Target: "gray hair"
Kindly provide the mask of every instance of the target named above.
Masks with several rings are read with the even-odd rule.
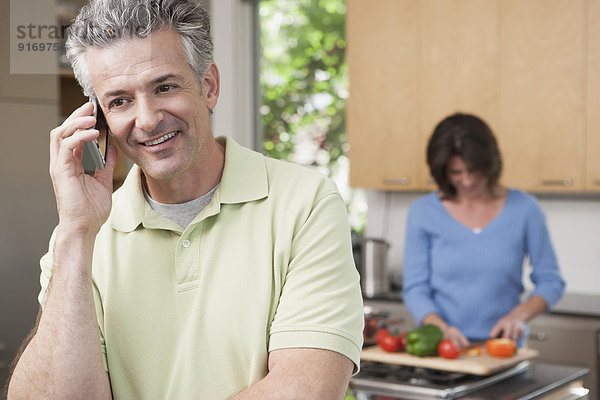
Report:
[[[73,69],[75,77],[82,88],[85,95],[90,96],[94,93],[85,58],[85,51],[91,47],[106,48],[125,38],[145,38],[162,29],[171,29],[180,35],[186,59],[200,83],[213,60],[213,44],[210,29],[210,19],[208,13],[193,0],[90,0],[89,4],[84,6],[68,30],[66,45],[66,55]]]

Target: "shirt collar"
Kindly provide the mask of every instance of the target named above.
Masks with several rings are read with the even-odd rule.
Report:
[[[262,154],[241,146],[229,137],[219,137],[215,139],[225,147],[225,164],[220,184],[215,194],[220,204],[232,204],[248,202],[258,200],[268,196],[268,181],[265,160]],[[141,171],[137,165],[133,165],[123,185],[113,196],[113,206],[110,221],[112,227],[117,230],[125,232],[130,232],[134,230],[141,224],[157,218],[157,214],[152,210],[145,200],[142,188]]]

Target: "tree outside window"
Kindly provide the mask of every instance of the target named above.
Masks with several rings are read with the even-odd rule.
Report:
[[[260,108],[263,130],[263,152],[269,156],[316,168],[335,181],[348,206],[351,228],[362,234],[366,221],[366,195],[363,191],[350,188],[348,182],[349,161],[346,155],[349,148],[346,136],[346,102],[348,95],[348,71],[345,59],[345,23],[346,5],[345,0],[263,0],[258,3],[261,42],[260,81],[262,96]]]

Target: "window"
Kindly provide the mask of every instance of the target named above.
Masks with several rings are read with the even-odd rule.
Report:
[[[346,137],[346,100],[348,96],[348,77],[345,59],[345,0],[261,0],[258,4],[258,19],[260,43],[260,56],[259,69],[261,98],[259,108],[261,123],[258,146],[266,155],[315,168],[335,181],[348,206],[351,228],[361,234],[366,224],[366,192],[350,188],[348,183],[349,161],[346,155],[349,148]]]

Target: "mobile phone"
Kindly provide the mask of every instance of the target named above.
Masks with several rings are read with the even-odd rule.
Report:
[[[84,152],[82,162],[85,172],[93,174],[96,169],[101,170],[104,168],[105,162],[105,156],[108,145],[108,126],[101,108],[99,107],[97,99],[94,97],[90,97],[90,101],[94,104],[93,114],[96,118],[96,123],[95,128],[100,132],[99,139],[104,141],[104,155],[101,149],[99,142],[97,139],[92,140],[85,143]]]

